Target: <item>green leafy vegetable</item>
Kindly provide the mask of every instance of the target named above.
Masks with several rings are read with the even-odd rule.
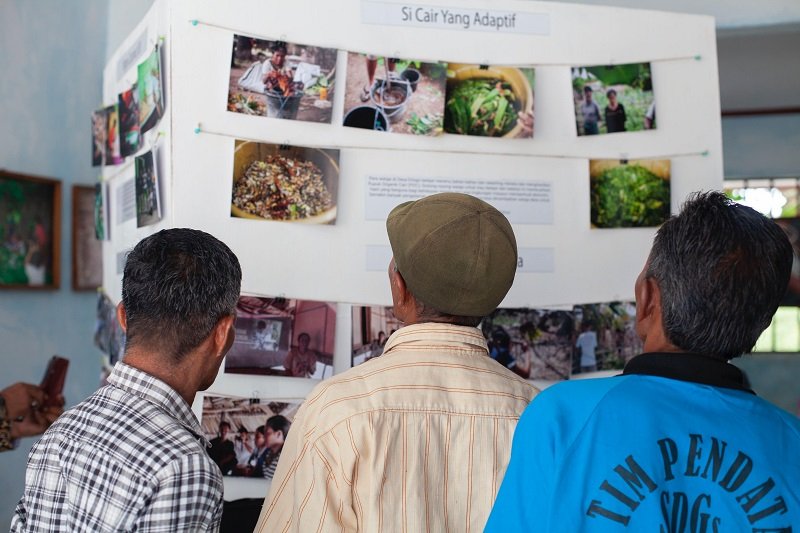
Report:
[[[600,176],[592,179],[591,198],[591,221],[594,226],[603,228],[620,227],[647,227],[658,226],[668,218],[670,213],[670,190],[668,180],[663,179],[640,165],[623,165],[605,171]]]
[[[441,113],[426,114],[420,117],[416,113],[412,113],[411,117],[406,122],[411,128],[413,134],[420,135],[439,135],[442,131],[442,124],[443,118]]]
[[[471,135],[495,137],[504,135],[516,125],[518,104],[510,84],[498,79],[469,79],[460,82],[456,85],[447,101],[444,127],[446,132]]]

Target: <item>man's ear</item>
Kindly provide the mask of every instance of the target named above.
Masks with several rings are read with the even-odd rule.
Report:
[[[116,308],[116,313],[117,319],[123,331],[127,334],[127,317],[125,309],[121,301]]]
[[[409,294],[405,281],[402,275],[399,271],[395,270],[392,277],[392,282],[396,287],[398,299],[400,304],[404,304],[408,298]]]
[[[640,336],[644,336],[648,332],[654,331],[655,326],[660,328],[662,318],[660,289],[655,279],[651,277],[643,277],[636,287],[636,329]]]
[[[402,321],[408,323],[413,323],[416,318],[417,301],[414,296],[408,288],[402,275],[399,271],[395,271],[391,282],[395,285],[393,293],[397,296],[394,302],[395,311],[398,312],[397,318]]]
[[[212,333],[215,351],[214,351],[217,357],[224,357],[230,348],[229,341],[232,346],[233,325],[235,320],[235,315],[227,315],[219,320]]]

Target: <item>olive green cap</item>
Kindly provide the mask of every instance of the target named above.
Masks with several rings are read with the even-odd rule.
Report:
[[[402,203],[393,209],[387,219],[387,231],[396,266],[411,293],[421,302],[441,312],[459,316],[481,317],[490,314],[500,304],[513,283],[518,257],[515,237],[510,223],[502,213],[488,203],[469,195],[460,193],[440,193],[415,201]]]

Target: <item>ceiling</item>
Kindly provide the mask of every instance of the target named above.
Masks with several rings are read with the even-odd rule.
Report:
[[[710,15],[716,18],[718,30],[728,30],[800,23],[800,0],[549,0],[558,2],[610,6]]]

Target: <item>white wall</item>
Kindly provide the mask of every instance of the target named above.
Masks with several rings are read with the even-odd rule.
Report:
[[[60,354],[72,360],[64,392],[69,407],[95,391],[99,381],[100,352],[92,345],[96,293],[71,291],[71,184],[94,184],[98,173],[90,164],[90,112],[102,104],[101,77],[105,54],[107,10],[105,3],[92,0],[65,2],[58,0],[6,0],[0,3],[0,83],[0,167],[11,171],[47,176],[62,180],[61,255],[61,289],[52,291],[0,290],[0,389],[16,381],[39,383],[50,356]],[[27,452],[36,439],[29,438],[21,441],[18,449],[0,454],[0,528],[7,527],[17,501],[22,493]]]

